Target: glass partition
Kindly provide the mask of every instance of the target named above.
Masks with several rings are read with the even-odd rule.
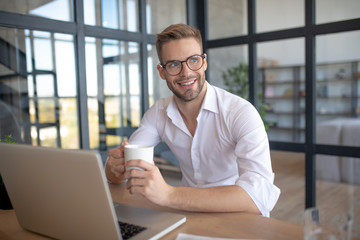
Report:
[[[303,153],[284,151],[278,151],[272,150],[271,152],[272,168],[275,175],[274,184],[281,189],[281,194],[279,199],[273,210],[271,212],[271,218],[279,219],[285,221],[297,224],[304,225],[304,219],[303,217],[305,205],[305,154]]]
[[[357,43],[360,38],[360,31],[355,31],[351,32],[323,35],[316,37],[316,44],[317,46],[316,59],[317,66],[316,71],[316,103],[317,143],[335,145],[356,146],[360,146],[360,51],[360,45]]]
[[[160,32],[168,26],[172,24],[182,23],[186,23],[186,0],[169,1],[167,0],[146,0],[146,11],[147,17],[146,21],[147,33],[150,34],[156,34]]]
[[[27,30],[0,28],[0,41],[5,54],[0,60],[1,73],[0,90],[1,105],[4,111],[0,114],[15,117],[15,121],[1,121],[1,138],[5,133],[13,134],[17,142],[31,143],[34,145],[67,148],[79,148],[79,131],[76,98],[76,80],[74,46],[74,39],[72,35]]]
[[[149,105],[151,106],[158,100],[172,95],[172,93],[169,89],[166,83],[166,81],[161,78],[157,69],[157,65],[159,64],[158,55],[157,57],[156,49],[155,45],[151,45],[149,44],[147,49],[148,49],[148,73],[149,95]]]
[[[232,92],[236,91],[236,89],[231,89],[238,84],[235,79],[237,77],[232,78],[232,82],[227,83],[222,75],[234,68],[240,68],[241,75],[245,75],[244,82],[248,83],[248,49],[247,45],[239,45],[236,46],[216,48],[208,50],[208,54],[207,58],[208,64],[207,76],[210,83],[211,84]],[[246,96],[242,96],[246,98]]]
[[[22,1],[16,0],[2,0],[0,6],[0,10],[3,11],[16,13],[23,14],[32,15],[41,17],[55,20],[68,21],[73,21],[74,17],[73,10],[73,0],[51,0],[45,1],[23,0]]]
[[[208,19],[209,23],[208,26],[209,32],[208,36],[210,40],[215,39],[245,35],[248,33],[247,26],[247,1],[243,0],[229,0],[225,1],[209,0],[208,3]]]
[[[138,0],[84,0],[84,23],[88,25],[99,26],[107,28],[123,30],[134,32],[139,31],[139,11]]]
[[[350,220],[352,224],[352,228],[348,229],[352,232],[353,239],[360,237],[360,211],[360,158],[348,157],[331,155],[316,155],[316,186],[317,206],[320,210],[320,215],[325,213],[333,219],[339,219],[345,216],[346,220]]]
[[[256,0],[256,32],[267,32],[277,30],[281,30],[293,28],[298,27],[303,27],[305,24],[305,0],[285,0],[287,1],[279,0]]]
[[[273,141],[300,142],[305,142],[305,72],[304,68],[305,58],[304,54],[305,50],[304,39],[300,38],[298,39],[283,40],[260,43],[257,45],[258,61],[258,74],[259,82],[262,86],[263,102],[265,105],[265,121],[269,127],[268,131],[269,139]]]
[[[356,0],[348,0],[344,1],[332,0],[316,0],[316,24],[319,24],[339,21],[353,19],[360,17],[360,1]]]
[[[104,149],[108,146],[115,146],[120,144],[123,139],[129,137],[133,129],[139,126],[141,115],[141,96],[140,67],[139,44],[134,42],[129,42],[107,39],[92,38],[88,37],[86,40],[86,54],[87,84],[89,119],[89,126],[90,144],[91,148],[97,148]]]

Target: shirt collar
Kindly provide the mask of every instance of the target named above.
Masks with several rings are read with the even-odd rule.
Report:
[[[207,85],[207,90],[201,109],[202,109],[214,112],[214,113],[218,113],[219,111],[217,101],[217,99],[214,87],[207,82],[206,81]]]

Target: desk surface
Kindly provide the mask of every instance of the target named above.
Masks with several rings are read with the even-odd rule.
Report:
[[[150,208],[154,208],[179,213],[187,217],[186,223],[182,225],[162,238],[163,239],[175,239],[179,233],[184,233],[204,236],[228,238],[242,238],[275,240],[303,239],[303,229],[301,225],[295,224],[274,219],[251,214],[241,213],[199,213],[179,211],[167,208],[163,208],[153,204],[140,196],[135,196],[128,194],[123,185],[114,185],[110,184],[110,189],[114,202],[118,202],[136,206],[140,206]],[[14,210],[0,210],[0,239],[5,240],[33,239],[35,240],[48,238],[31,233],[22,229],[19,225]]]

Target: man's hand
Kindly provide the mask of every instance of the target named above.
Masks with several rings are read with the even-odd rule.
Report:
[[[113,183],[121,183],[125,181],[126,179],[124,175],[125,171],[124,150],[124,146],[128,144],[125,140],[124,142],[122,142],[120,147],[113,149],[108,152],[108,157],[105,168],[105,172],[108,179],[110,181]]]
[[[126,167],[139,167],[145,170],[132,169],[125,172],[125,176],[128,180],[127,184],[127,188],[131,194],[141,194],[152,202],[162,206],[166,206],[169,205],[169,197],[173,187],[167,184],[163,178],[158,167],[153,164],[147,162],[142,160],[131,160],[126,163]]]
[[[127,167],[139,167],[145,170],[132,169],[125,172],[125,178],[129,179],[126,184],[127,188],[131,194],[140,194],[152,202],[159,205],[181,210],[191,211],[212,212],[235,212],[239,211],[250,212],[258,214],[260,213],[255,204],[247,193],[239,186],[234,185],[205,188],[181,187],[172,186],[166,183],[162,176],[158,167],[152,164],[142,160],[131,160],[124,165]]]
[[[261,213],[247,192],[239,186],[234,185],[205,188],[181,187],[172,186],[166,183],[161,174],[159,168],[155,165],[139,159],[135,160],[131,160],[125,163],[124,158],[124,147],[128,142],[123,142],[120,147],[109,151],[109,157],[106,164],[106,174],[109,180],[114,183],[121,183],[127,180],[126,186],[131,194],[140,194],[152,202],[159,205],[181,210],[191,211],[212,212],[247,212],[259,214]],[[126,171],[126,167],[138,167],[145,170],[133,169]]]

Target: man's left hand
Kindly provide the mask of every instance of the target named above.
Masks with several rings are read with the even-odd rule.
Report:
[[[145,170],[131,169],[126,171],[124,176],[128,179],[126,186],[131,194],[140,194],[142,195],[152,202],[157,204],[163,206],[168,204],[168,198],[173,188],[173,187],[167,184],[163,178],[158,167],[155,165],[139,159],[137,160],[131,160],[126,163],[126,167],[139,167]]]

